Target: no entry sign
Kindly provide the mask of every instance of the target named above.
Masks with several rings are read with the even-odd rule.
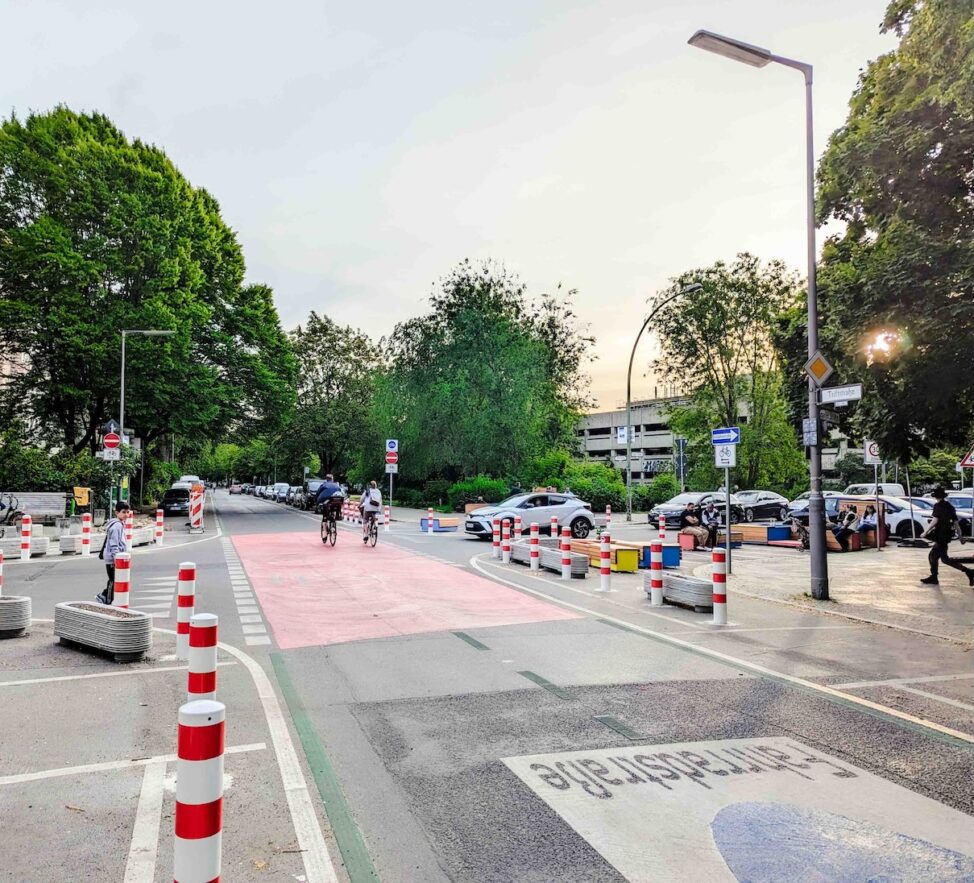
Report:
[[[111,432],[106,434],[103,439],[103,446],[107,449],[111,450],[119,447],[121,443],[121,438],[117,433]]]
[[[398,463],[398,453],[395,451],[387,451],[385,455],[385,462],[388,464],[394,464]]]

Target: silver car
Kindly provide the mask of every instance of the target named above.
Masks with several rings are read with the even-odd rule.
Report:
[[[590,505],[568,493],[540,492],[512,496],[497,504],[490,504],[467,514],[465,521],[465,534],[490,540],[493,531],[492,522],[496,516],[502,523],[507,522],[513,531],[515,517],[520,516],[522,524],[522,533],[528,533],[532,522],[537,522],[542,532],[549,533],[551,516],[557,516],[559,527],[570,526],[573,538],[584,539],[596,527]]]

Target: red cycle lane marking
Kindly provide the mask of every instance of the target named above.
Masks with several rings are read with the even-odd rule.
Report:
[[[316,534],[241,534],[232,538],[279,648],[286,649],[422,633],[582,618],[576,614],[471,573],[412,552],[385,544],[372,548],[363,545],[357,534],[342,532],[336,547],[324,547]]]

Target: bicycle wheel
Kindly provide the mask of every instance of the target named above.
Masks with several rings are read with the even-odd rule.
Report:
[[[336,543],[337,537],[337,523],[332,519],[329,523],[328,537],[330,544],[334,547]]]
[[[377,520],[374,518],[370,520],[369,537],[371,546],[375,547],[377,542],[378,534]]]
[[[321,521],[320,531],[323,544],[327,543],[329,531],[328,526],[328,522],[326,518]]]

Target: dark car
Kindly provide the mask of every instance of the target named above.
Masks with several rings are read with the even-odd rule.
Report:
[[[649,514],[649,523],[657,526],[660,514],[665,515],[667,528],[679,528],[681,515],[688,503],[693,502],[697,510],[702,510],[712,501],[723,516],[725,510],[726,500],[724,493],[719,492],[686,492],[678,495],[665,503],[659,504],[652,509]],[[745,520],[745,509],[733,494],[730,500],[730,518],[732,525]]]
[[[325,479],[316,477],[307,479],[304,483],[303,488],[304,489],[302,503],[302,508],[309,510],[314,508],[315,504],[315,500],[317,493]]]
[[[788,517],[789,501],[781,495],[773,492],[760,490],[744,490],[736,492],[734,496],[744,507],[744,520],[748,522],[767,519],[782,521]]]
[[[788,517],[792,518],[806,526],[809,522],[808,499],[799,502],[795,505],[792,505],[788,512]],[[840,496],[832,496],[824,498],[825,510],[825,518],[830,522],[836,519],[840,505],[841,500]]]
[[[164,493],[159,505],[165,515],[177,515],[181,514],[188,515],[189,511],[190,493],[189,489],[171,488]]]

